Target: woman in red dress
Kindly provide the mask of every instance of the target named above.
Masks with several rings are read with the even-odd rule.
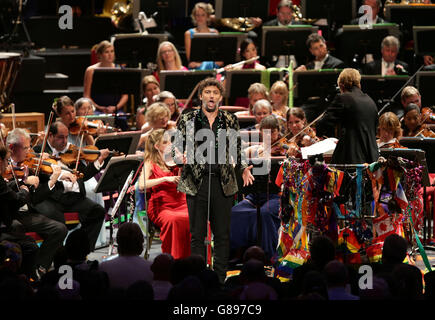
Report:
[[[177,192],[177,185],[179,181],[179,168],[170,166],[165,161],[165,154],[170,154],[170,140],[164,129],[159,129],[152,132],[147,139],[145,150],[145,179],[143,172],[139,180],[139,189],[142,191],[146,189],[151,192],[147,211],[149,219],[160,229],[160,236],[162,243],[162,252],[171,254],[176,259],[184,258],[190,256],[190,239],[189,220],[185,193]]]

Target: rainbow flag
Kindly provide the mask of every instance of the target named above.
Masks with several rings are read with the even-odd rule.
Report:
[[[382,259],[382,254],[383,242],[379,242],[374,244],[373,244],[366,248],[367,257],[368,257],[370,262],[373,263],[380,262]]]
[[[340,246],[345,245],[349,252],[352,253],[356,253],[360,250],[361,246],[359,243],[355,234],[352,230],[348,228],[345,228],[340,231],[338,238],[338,246]],[[344,237],[344,234],[347,234],[347,237]]]

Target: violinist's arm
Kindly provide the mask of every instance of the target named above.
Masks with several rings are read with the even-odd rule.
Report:
[[[95,145],[95,141],[92,135],[90,134],[86,134],[85,137],[85,141],[86,145]]]

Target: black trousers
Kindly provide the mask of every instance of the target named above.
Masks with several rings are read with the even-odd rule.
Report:
[[[28,212],[23,212],[18,215],[17,219],[21,226],[15,226],[21,229],[20,232],[37,232],[44,240],[40,246],[36,261],[37,266],[41,266],[48,270],[52,263],[56,250],[61,247],[68,232],[68,230],[65,224],[38,213]]]
[[[89,239],[91,251],[95,250],[95,245],[97,240],[105,217],[105,209],[100,205],[78,193],[69,193],[64,195],[69,198],[67,203],[64,201],[56,201],[52,199],[45,200],[42,202],[34,206],[37,211],[47,217],[65,224],[64,215],[65,212],[78,212],[81,225],[81,228],[86,231]]]
[[[227,197],[223,192],[220,181],[219,175],[212,174],[211,179],[210,206],[210,224],[213,235],[214,245],[214,255],[213,268],[219,276],[219,280],[224,283],[228,264],[230,239],[230,224],[231,210],[233,203],[233,196]],[[204,178],[201,186],[196,196],[187,196],[187,202],[189,215],[191,238],[191,253],[200,255],[206,257],[206,247],[204,242],[207,234],[208,191],[209,183],[209,178],[207,173]]]

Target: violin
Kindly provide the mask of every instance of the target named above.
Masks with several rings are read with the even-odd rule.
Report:
[[[8,181],[10,181],[14,179],[23,180],[28,175],[28,171],[26,167],[22,167],[14,166],[11,168],[11,166],[8,166],[5,171],[2,175],[2,177]]]
[[[58,160],[60,160],[59,158],[55,158],[51,157],[49,158],[43,159],[41,163],[40,170],[42,172],[45,174],[49,175],[53,173],[52,165],[59,165]],[[39,155],[40,157],[40,154],[34,153],[29,153],[28,156],[22,164],[25,167],[27,167],[31,170],[35,170],[34,169],[38,164],[40,160]],[[78,172],[69,168],[64,165],[60,165],[61,169],[70,172],[74,174],[79,178],[83,178],[83,173]]]
[[[99,128],[103,128],[107,130],[115,131],[119,131],[116,129],[110,126],[105,125],[100,121],[102,120],[88,120],[87,118],[83,117],[76,117],[75,121],[69,125],[69,132],[73,135],[78,135],[81,131],[85,131],[89,134],[92,135],[96,135]]]
[[[435,114],[430,107],[425,107],[421,109],[422,120],[420,121],[423,123],[431,124],[435,124]]]
[[[97,160],[100,155],[100,151],[97,146],[91,145],[87,145],[89,146],[82,147],[80,154],[79,160],[83,160],[87,162],[93,162]],[[70,165],[77,161],[79,153],[79,148],[71,143],[67,151],[59,155],[60,161],[67,165]],[[123,155],[124,154],[116,151],[110,151],[110,155],[115,156]]]

